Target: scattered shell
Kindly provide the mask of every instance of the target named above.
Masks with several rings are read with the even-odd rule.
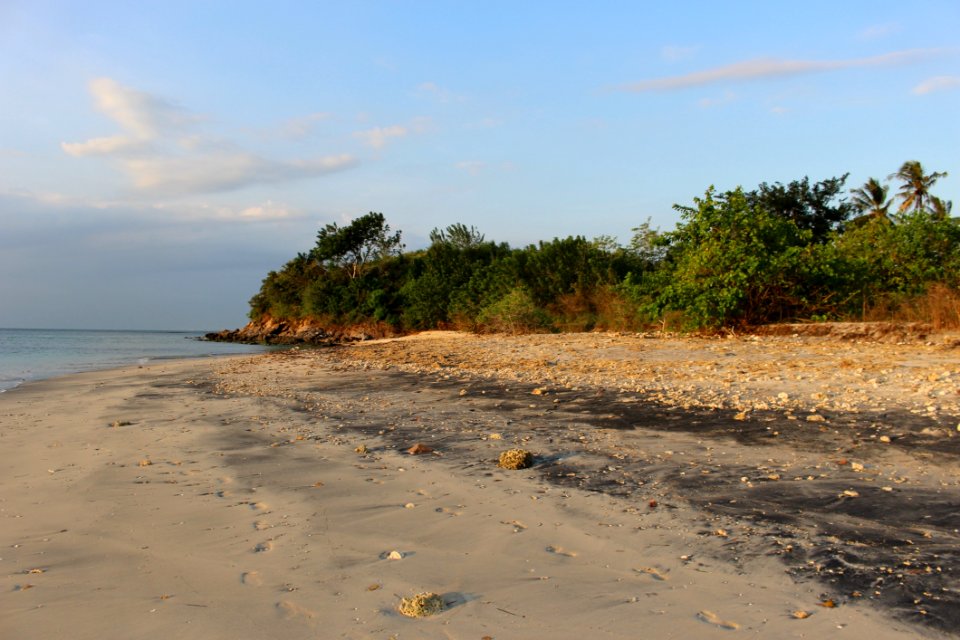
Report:
[[[503,436],[499,433],[492,433],[490,434],[489,434],[488,438],[492,440],[501,440]]]
[[[879,438],[880,441],[885,443],[889,443],[892,441],[891,440],[890,436],[885,435],[881,435]],[[960,426],[958,426],[958,429],[960,429]]]
[[[859,497],[860,494],[857,491],[850,489],[846,490],[844,490],[841,495],[841,497],[848,497],[852,498]]]
[[[413,504],[415,503],[409,502],[404,505],[404,508],[409,509],[413,509],[417,505]]]
[[[820,606],[826,608],[837,608],[837,603],[832,599],[827,599],[817,604]]]
[[[153,464],[151,460],[149,459],[141,459],[138,463],[139,468],[140,467],[144,467],[149,466]]]
[[[720,528],[714,531],[714,535],[725,538],[729,536],[729,533],[724,529]]]
[[[367,454],[369,451],[365,444],[361,444],[354,449],[355,452],[359,454]]]
[[[810,617],[811,613],[803,610],[797,610],[792,612],[791,616],[796,619],[805,619]]]
[[[369,585],[368,584],[367,591],[375,591],[380,589],[381,585],[377,583],[374,583]]]
[[[499,457],[498,466],[505,469],[514,470],[524,469],[533,465],[533,455],[529,451],[522,449],[512,449],[502,453]]]
[[[443,610],[444,604],[442,597],[438,594],[430,592],[415,594],[412,598],[402,598],[398,608],[399,612],[403,615],[409,617],[425,617],[439,613]]]
[[[394,560],[399,560],[403,559],[404,555],[403,553],[395,550],[389,552],[386,556],[387,559]]]

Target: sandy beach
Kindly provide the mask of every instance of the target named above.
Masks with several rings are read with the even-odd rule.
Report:
[[[505,337],[432,332],[408,338],[240,357],[170,362],[35,382],[0,395],[0,637],[6,638],[639,638],[956,638],[960,622],[960,351],[952,338],[885,343],[805,337],[657,338],[623,333]],[[442,595],[445,610],[428,618],[410,619],[397,612],[401,599],[426,591]],[[501,452],[524,448],[535,455],[533,467],[513,472],[496,467]]]

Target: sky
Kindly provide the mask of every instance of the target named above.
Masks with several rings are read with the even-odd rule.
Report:
[[[151,2],[0,0],[0,327],[209,330],[242,325],[263,276],[314,245],[317,231],[329,222],[343,224],[370,211],[382,212],[410,250],[424,247],[430,230],[458,223],[475,226],[486,238],[519,246],[563,236],[614,236],[625,244],[641,222],[669,231],[680,220],[672,205],[689,203],[713,184],[720,190],[849,174],[848,188],[886,177],[908,160],[919,160],[928,171],[946,171],[933,193],[958,203],[960,194],[960,2],[944,1],[669,2],[453,1],[256,2],[205,0]]]

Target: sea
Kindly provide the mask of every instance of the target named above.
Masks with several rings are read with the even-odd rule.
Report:
[[[71,330],[0,329],[0,394],[25,382],[80,372],[107,369],[136,364],[145,364],[165,359],[208,357],[220,355],[258,353],[272,348],[262,346],[200,341],[203,332],[162,331]]]

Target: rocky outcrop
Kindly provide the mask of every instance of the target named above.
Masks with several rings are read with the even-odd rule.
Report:
[[[209,333],[204,336],[205,341],[232,342],[254,344],[285,345],[303,344],[318,345],[329,345],[366,340],[395,335],[391,328],[383,326],[370,326],[330,327],[314,319],[278,319],[270,317],[264,317],[250,322],[243,328]]]

